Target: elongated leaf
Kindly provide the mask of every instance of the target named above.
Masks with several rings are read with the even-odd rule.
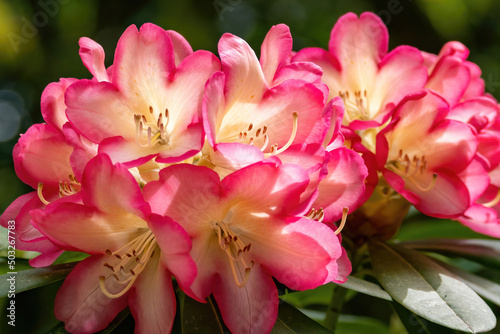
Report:
[[[500,307],[500,285],[487,279],[468,272],[452,266],[441,261],[435,260],[437,262],[443,267],[451,272],[475,291],[481,296],[491,301]]]
[[[409,334],[454,334],[459,332],[452,329],[446,327],[440,326],[420,317],[404,307],[397,303],[392,303],[392,306],[398,315],[402,323],[405,327]]]
[[[421,317],[441,325],[455,329],[472,333],[488,331],[496,326],[496,317],[485,302],[470,288],[450,272],[427,257],[415,251],[399,246],[391,246],[378,242],[370,242],[368,246],[376,275],[384,288],[395,300]]]
[[[310,318],[294,307],[287,303],[282,301],[279,306],[278,314],[278,318],[270,334],[300,334],[304,333],[327,334],[331,334],[332,332],[325,328],[315,321]]]
[[[388,328],[385,324],[378,320],[371,318],[359,316],[347,315],[340,315],[338,323],[336,329],[337,333],[348,334],[388,334],[390,333]]]
[[[432,251],[452,255],[457,255],[469,258],[475,261],[500,268],[500,240],[474,239],[429,239],[427,240],[419,240],[402,243],[405,247],[415,249]]]
[[[0,276],[0,298],[7,296],[10,289],[10,282],[15,282],[15,293],[18,293],[46,285],[65,278],[71,271],[77,263],[68,263],[66,264],[62,264],[41,268],[29,269],[17,272],[17,274],[6,274]]]
[[[354,290],[372,296],[390,301],[392,301],[391,296],[378,285],[374,283],[354,277],[355,276],[350,276],[345,283],[339,284],[345,288]]]
[[[197,333],[204,334],[222,334],[229,333],[229,331],[226,327],[216,306],[212,298],[208,298],[207,303],[201,303],[187,296],[186,296],[183,303],[182,324],[182,334],[193,334]]]
[[[297,308],[303,308],[307,307],[311,305],[319,305],[328,306],[330,302],[333,292],[334,284],[332,283],[330,284],[326,284],[310,290],[289,292],[285,294],[280,296],[280,299],[288,303]]]

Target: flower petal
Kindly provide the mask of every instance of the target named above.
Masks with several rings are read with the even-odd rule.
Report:
[[[272,27],[266,36],[262,44],[260,62],[265,79],[269,87],[272,87],[275,75],[288,58],[292,50],[293,42],[290,30],[285,24],[279,24]]]
[[[425,87],[435,91],[445,98],[451,106],[457,104],[467,88],[470,78],[470,73],[468,69],[458,57],[443,57],[436,65]]]
[[[125,214],[121,215],[110,215],[104,214],[93,208],[73,203],[55,203],[50,205],[44,210],[35,210],[31,211],[34,226],[48,238],[53,243],[59,247],[66,250],[85,252],[91,254],[104,254],[107,248],[113,251],[118,249],[137,237],[142,234],[147,226],[145,222],[134,216],[130,217]]]
[[[313,204],[313,208],[323,208],[325,222],[334,222],[341,218],[344,207],[347,207],[351,213],[360,205],[365,189],[364,181],[368,173],[362,158],[355,152],[346,148],[339,148],[328,153],[327,163],[328,173],[326,177],[322,179],[318,186],[319,194],[317,199]]]
[[[251,203],[260,203],[262,206],[271,210],[278,209],[276,213],[293,211],[299,203],[301,194],[305,191],[309,182],[309,177],[306,171],[296,165],[290,164],[284,164],[277,167],[275,163],[263,162],[259,162],[234,172],[222,180],[221,187],[224,189],[220,196],[229,200],[235,198],[242,201],[246,199]]]
[[[175,31],[171,30],[167,30],[167,32],[173,44],[173,48],[175,57],[175,65],[178,66],[181,61],[189,55],[193,53],[193,51],[189,43],[188,42],[182,35]]]
[[[61,78],[59,82],[50,83],[44,90],[41,97],[41,112],[46,123],[61,131],[63,126],[68,120],[66,116],[66,106],[64,100],[64,95],[67,88],[73,83],[77,81],[77,79],[69,78]]]
[[[214,295],[222,315],[224,322],[231,332],[235,334],[245,333],[269,333],[277,319],[279,297],[278,296],[277,289],[270,275],[262,268],[258,265],[253,267],[247,283],[241,288],[236,285],[234,281],[228,265],[227,264],[226,273],[219,276],[221,280],[215,284],[213,295]]]
[[[359,20],[354,13],[349,13],[342,16],[337,22],[332,30],[329,45],[329,51],[338,61],[341,66],[341,72],[346,74],[346,86],[354,88],[359,87],[353,91],[371,88],[371,83],[375,81],[375,76],[378,68],[378,64],[387,52],[388,46],[388,34],[386,26],[378,16],[369,12],[365,12],[359,16]]]
[[[80,50],[79,51],[80,56],[84,65],[95,78],[98,81],[110,81],[104,64],[105,58],[105,54],[103,49],[101,45],[90,39],[85,37],[81,37],[79,41]]]
[[[133,100],[137,99],[136,93],[147,101],[155,101],[156,97],[150,97],[150,94],[155,94],[162,93],[162,87],[166,82],[169,75],[175,71],[175,64],[173,48],[173,44],[167,32],[163,29],[153,24],[147,23],[142,25],[139,32],[135,25],[130,26],[121,36],[116,48],[114,62],[114,68],[112,82],[118,86],[120,90],[128,99]],[[156,109],[158,106],[152,105]]]
[[[474,204],[465,212],[463,216],[458,218],[460,222],[474,231],[483,234],[496,238],[500,238],[500,223],[497,214],[495,210],[491,208],[487,208],[480,204]]]
[[[316,288],[320,285],[333,281],[338,276],[338,266],[336,261],[342,254],[340,243],[333,230],[324,224],[307,218],[299,218],[286,224],[277,220],[269,220],[267,224],[260,224],[254,227],[253,231],[244,234],[253,247],[249,256],[253,256],[256,263],[260,263],[267,271],[279,281],[294,290],[303,290]]]
[[[147,266],[137,279],[129,295],[129,303],[130,309],[135,321],[135,333],[141,334],[158,333],[170,333],[174,321],[176,309],[176,301],[172,283],[171,273],[162,265],[162,261],[159,259],[160,255],[155,254],[148,262]]]
[[[65,323],[65,329],[70,332],[81,333],[93,333],[104,329],[118,314],[122,310],[127,306],[127,295],[115,299],[111,299],[104,295],[99,285],[99,276],[111,276],[109,270],[102,265],[103,261],[102,256],[92,256],[80,262],[66,278],[55,299],[55,312],[56,318]],[[112,278],[106,280],[107,284],[113,288],[124,288]]]
[[[150,212],[149,206],[144,201],[139,185],[128,169],[123,166],[118,164],[114,166],[108,156],[103,154],[99,154],[88,163],[85,169],[82,182],[82,196],[83,202],[87,205],[93,206],[102,212],[113,214],[118,211],[131,213],[145,220]]]
[[[73,174],[70,162],[70,157],[74,148],[67,143],[63,135],[53,127],[47,124],[33,124],[25,134],[21,136],[13,151],[14,161],[14,166],[17,174],[21,180],[36,189],[39,182],[43,183],[46,187],[59,188],[59,182],[70,182],[69,175]]]
[[[236,103],[240,104],[253,103],[260,101],[267,88],[265,77],[260,64],[252,48],[242,39],[226,32],[220,39],[218,48],[222,64],[223,71],[226,75],[226,104],[229,109]]]
[[[157,270],[159,271],[167,269],[175,276],[182,290],[189,288],[195,279],[197,272],[196,265],[189,254],[192,246],[190,238],[184,229],[177,223],[170,218],[152,214],[148,223],[155,236],[162,253],[161,264]]]

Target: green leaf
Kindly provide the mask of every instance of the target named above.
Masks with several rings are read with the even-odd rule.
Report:
[[[222,334],[229,333],[229,331],[226,327],[216,306],[212,298],[207,298],[207,303],[201,303],[187,296],[186,296],[183,303],[182,324],[182,334],[192,334],[196,333],[211,334]]]
[[[435,261],[455,275],[475,291],[481,296],[500,306],[500,285],[487,279],[468,272],[455,267],[438,260],[433,260]]]
[[[326,284],[318,287],[314,289],[302,291],[288,292],[280,296],[280,299],[298,308],[303,308],[312,305],[321,305],[328,306],[330,302],[333,293],[334,283],[330,284]]]
[[[350,315],[340,315],[336,329],[337,333],[348,334],[390,334],[389,330],[387,326],[379,320],[367,317],[358,316]]]
[[[428,239],[426,240],[418,240],[402,243],[405,247],[414,249],[430,251],[450,255],[461,256],[490,266],[494,266],[500,268],[500,240],[476,239]]]
[[[402,323],[408,332],[408,334],[454,334],[458,332],[449,328],[437,325],[424,319],[413,313],[404,307],[397,303],[392,303],[392,306],[398,315]]]
[[[130,310],[127,308],[120,312],[116,317],[105,329],[95,333],[96,334],[109,334],[113,332],[127,317],[131,317]],[[60,321],[60,323],[50,330],[47,334],[70,334],[70,332],[66,331],[64,327],[64,323]]]
[[[294,307],[287,303],[282,301],[279,306],[278,314],[278,318],[270,334],[292,334],[304,333],[327,334],[331,334],[332,332],[325,328],[315,321],[310,318]]]
[[[417,214],[406,221],[401,227],[395,239],[408,241],[420,239],[443,238],[463,238],[461,239],[470,238],[484,238],[484,236],[470,229],[456,221],[432,218],[421,214]]]
[[[392,301],[392,297],[377,284],[351,276],[350,275],[348,279],[345,283],[339,284],[345,288],[353,290],[372,296],[390,301]]]
[[[0,298],[6,297],[9,293],[10,289],[10,282],[15,281],[15,293],[18,293],[43,286],[65,278],[72,270],[77,263],[68,263],[41,268],[29,269],[22,271],[16,273],[18,274],[6,274],[0,276]],[[9,280],[14,277],[16,279]]]
[[[368,246],[374,270],[379,281],[392,298],[418,315],[437,324],[455,329],[472,333],[488,331],[496,326],[496,317],[486,303],[470,288],[449,271],[427,257],[415,251],[399,246],[391,246],[378,242],[370,242]]]
[[[65,251],[58,257],[54,263],[54,264],[58,264],[74,262],[78,262],[90,256],[89,254],[83,253],[81,252]]]

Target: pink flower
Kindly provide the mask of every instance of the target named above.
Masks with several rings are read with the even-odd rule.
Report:
[[[32,126],[23,134],[14,148],[13,154],[15,170],[19,178],[37,191],[22,196],[8,207],[0,219],[1,226],[6,227],[9,220],[16,220],[17,248],[23,250],[38,251],[42,255],[30,260],[30,265],[37,267],[50,265],[63,251],[54,245],[31,224],[30,210],[42,209],[50,202],[61,200],[79,201],[79,196],[71,196],[78,192],[80,188],[81,173],[86,164],[97,152],[97,146],[78,135],[67,121],[65,113],[64,94],[66,90],[77,79],[61,79],[60,81],[49,84],[43,92],[41,100],[41,108],[42,114],[47,124],[36,124]]]
[[[386,122],[394,108],[404,97],[413,94],[424,86],[427,78],[426,69],[423,65],[423,58],[419,50],[408,46],[400,46],[388,53],[388,34],[387,29],[380,18],[373,13],[365,12],[358,17],[353,13],[349,13],[342,16],[332,28],[328,51],[318,48],[308,48],[301,50],[293,57],[292,61],[310,61],[320,66],[324,72],[322,80],[329,88],[329,99],[339,96],[343,98],[346,108],[346,112],[343,125],[349,125],[352,129],[359,130],[379,126]]]
[[[99,151],[107,154],[116,162],[123,162],[129,167],[139,166],[154,157],[159,162],[178,162],[194,155],[201,149],[204,141],[204,133],[201,118],[201,105],[205,83],[214,72],[220,69],[220,63],[214,55],[206,51],[192,52],[190,46],[179,34],[166,31],[153,24],[144,24],[139,32],[135,26],[130,26],[120,38],[115,54],[114,64],[106,71],[103,62],[103,52],[98,44],[87,39],[81,40],[81,53],[83,62],[95,77],[94,81],[82,80],[74,84],[67,90],[65,101],[68,107],[66,112],[71,123],[81,134],[93,142],[99,144]]]
[[[321,71],[316,65],[309,63],[286,64],[291,51],[291,38],[288,28],[283,25],[277,25],[270,30],[263,44],[260,62],[254,52],[245,41],[231,34],[224,34],[219,43],[219,52],[221,59],[223,72],[215,73],[207,85],[203,103],[204,125],[209,145],[205,146],[202,159],[210,166],[221,160],[236,166],[218,166],[234,171],[240,167],[283,152],[293,144],[301,143],[322,142],[329,125],[331,110],[324,111],[325,86],[319,82]],[[250,144],[256,149],[244,148],[240,144]],[[236,156],[245,151],[249,153]],[[255,157],[249,160],[249,156]]]
[[[170,217],[184,228],[192,239],[193,247],[191,254],[198,268],[198,275],[190,289],[197,298],[203,300],[213,293],[226,324],[233,333],[266,333],[270,331],[277,317],[278,297],[272,276],[292,289],[299,290],[310,289],[331,281],[344,281],[350,270],[350,264],[333,230],[321,223],[301,216],[310,208],[306,207],[299,213],[297,208],[302,194],[307,187],[309,180],[306,172],[297,166],[289,164],[280,165],[269,162],[260,162],[234,172],[221,181],[217,173],[204,167],[188,165],[176,165],[163,169],[160,173],[160,180],[148,183],[144,188],[144,196],[151,205],[153,212]]]
[[[418,98],[414,97],[403,102],[395,112],[393,122],[377,135],[377,152],[376,156],[378,165],[388,183],[416,207],[419,211],[431,216],[452,218],[457,217],[467,210],[471,204],[471,194],[475,187],[482,188],[487,180],[483,177],[472,184],[466,179],[474,173],[472,162],[475,157],[477,146],[477,136],[474,130],[468,125],[458,121],[446,119],[450,107],[441,97],[429,91]]]
[[[440,94],[452,107],[462,101],[481,96],[485,94],[484,90],[485,86],[484,81],[481,77],[481,69],[475,64],[466,60],[469,54],[469,51],[466,46],[459,42],[454,41],[445,44],[438,55],[421,52],[425,60],[424,64],[428,68],[429,78],[425,86],[426,88],[431,89]]]
[[[49,204],[46,209],[32,212],[35,226],[55,244],[66,250],[85,252],[92,255],[79,263],[66,279],[56,298],[55,313],[58,319],[65,322],[67,331],[79,333],[90,333],[104,329],[115,316],[128,305],[136,321],[136,333],[165,333],[171,331],[176,307],[171,275],[175,275],[180,286],[188,289],[196,275],[196,268],[189,254],[191,243],[189,237],[181,227],[169,218],[151,214],[149,205],[143,199],[140,187],[126,168],[119,164],[113,166],[109,156],[100,154],[88,163],[83,174],[81,195],[83,204],[58,202]]]

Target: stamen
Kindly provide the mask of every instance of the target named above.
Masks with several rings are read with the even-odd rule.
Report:
[[[105,280],[105,276],[100,276],[99,279],[99,283],[102,291],[104,295],[105,295],[109,298],[113,299],[118,298],[124,295],[132,286],[135,281],[137,276],[134,277],[123,290],[116,294],[111,294],[113,293],[108,292],[104,284]],[[117,280],[118,280],[117,276],[115,275],[114,275]]]
[[[288,149],[292,144],[295,138],[297,132],[298,122],[298,115],[297,111],[292,113],[293,119],[293,126],[292,133],[288,141],[284,146],[279,149],[278,148],[277,143],[272,146],[269,154],[272,155],[280,154],[281,153]]]
[[[251,131],[253,127],[253,125],[251,122],[249,126],[248,125],[248,130],[246,131]]]
[[[39,181],[37,189],[37,194],[41,202],[45,205],[51,204],[44,198],[42,191],[43,187],[43,183]]]
[[[135,238],[117,251],[112,252],[108,249],[104,250],[106,254],[122,261],[113,266],[107,262],[103,263],[103,266],[111,270],[117,282],[123,285],[126,285],[125,288],[118,293],[114,294],[108,291],[104,283],[106,279],[104,275],[99,277],[101,290],[108,298],[118,298],[122,296],[130,289],[137,278],[146,267],[149,260],[152,256],[157,245],[154,234],[148,230],[148,231]],[[139,261],[139,257],[133,257],[132,254],[140,254],[145,261]]]
[[[490,208],[491,208],[497,205],[500,201],[500,188],[497,193],[497,194],[494,199],[486,203],[481,204],[485,207]]]
[[[224,251],[228,258],[231,269],[235,282],[238,287],[242,287],[246,285],[254,262],[252,260],[249,267],[247,264],[243,256],[244,253],[249,252],[251,248],[251,244],[245,245],[238,236],[234,234],[228,225],[224,222],[213,222],[213,228],[217,236],[220,248]],[[236,269],[237,263],[240,263],[245,268],[245,272],[243,280],[240,279]],[[230,215],[231,211],[226,217]]]
[[[335,232],[335,235],[338,235],[343,229],[345,225],[347,217],[349,211],[348,207],[344,207],[343,210],[342,214],[342,218],[339,226]]]

